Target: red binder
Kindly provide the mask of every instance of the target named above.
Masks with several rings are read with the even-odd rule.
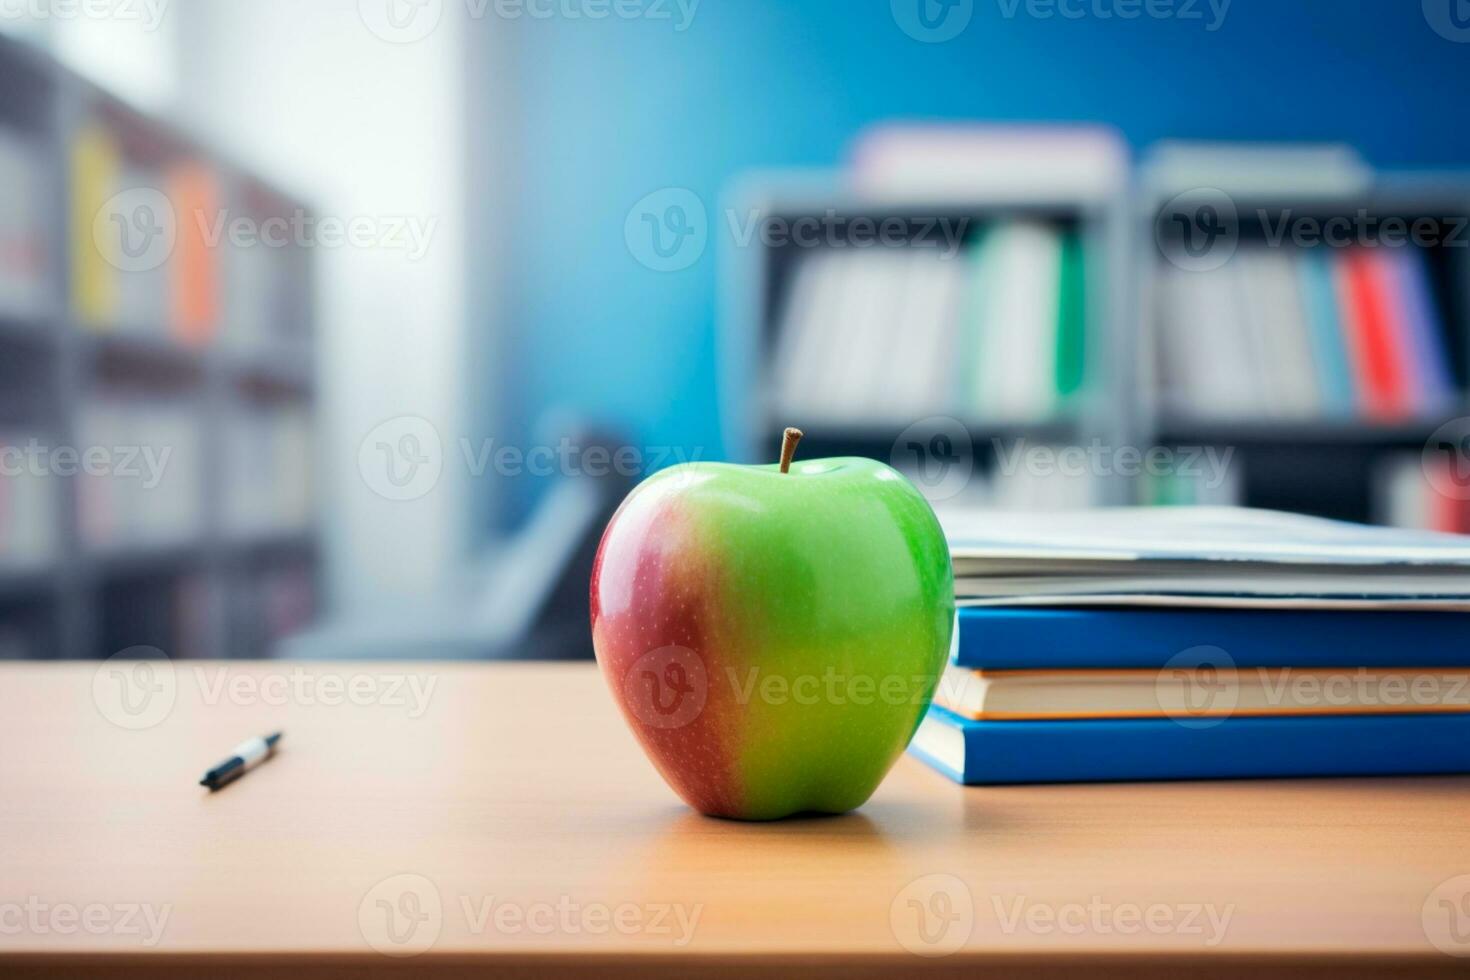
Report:
[[[1407,340],[1386,281],[1376,257],[1361,249],[1350,249],[1341,256],[1339,296],[1343,309],[1342,321],[1353,363],[1357,386],[1369,416],[1380,419],[1398,419],[1411,414],[1412,398]]]

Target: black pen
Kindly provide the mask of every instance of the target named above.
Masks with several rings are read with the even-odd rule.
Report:
[[[282,733],[278,732],[267,736],[248,739],[235,748],[230,758],[208,771],[199,783],[214,791],[234,781],[272,755]]]

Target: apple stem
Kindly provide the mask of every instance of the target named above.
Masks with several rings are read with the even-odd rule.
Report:
[[[796,451],[797,445],[803,437],[803,432],[798,429],[789,427],[784,430],[780,462],[780,473],[788,473]]]

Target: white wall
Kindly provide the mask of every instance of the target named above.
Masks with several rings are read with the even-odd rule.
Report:
[[[436,487],[420,499],[392,502],[375,493],[358,469],[358,449],[367,434],[385,420],[402,415],[422,416],[440,432],[448,465],[464,426],[464,318],[464,25],[455,4],[445,4],[437,30],[412,43],[392,43],[369,31],[354,0],[189,0],[177,4],[181,117],[236,159],[308,199],[320,215],[412,218],[435,223],[428,251],[420,261],[391,249],[316,248],[323,431],[323,493],[333,609],[350,614],[438,590],[461,556],[466,498],[462,467],[446,465]]]

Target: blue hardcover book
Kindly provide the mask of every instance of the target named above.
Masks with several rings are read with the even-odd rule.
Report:
[[[1470,714],[1306,717],[1237,717],[1203,723],[1158,719],[1055,721],[970,721],[936,706],[930,709],[909,747],[911,753],[959,783],[980,784],[1433,774],[1470,772]]]
[[[1224,651],[1230,658],[1208,657],[1218,666],[1232,662],[1237,667],[1470,667],[1470,615],[1454,612],[1359,610],[1282,610],[1200,608],[1102,607],[1076,608],[985,606],[959,609],[955,662],[964,667],[989,670],[1162,668],[1183,652],[1210,646]]]

